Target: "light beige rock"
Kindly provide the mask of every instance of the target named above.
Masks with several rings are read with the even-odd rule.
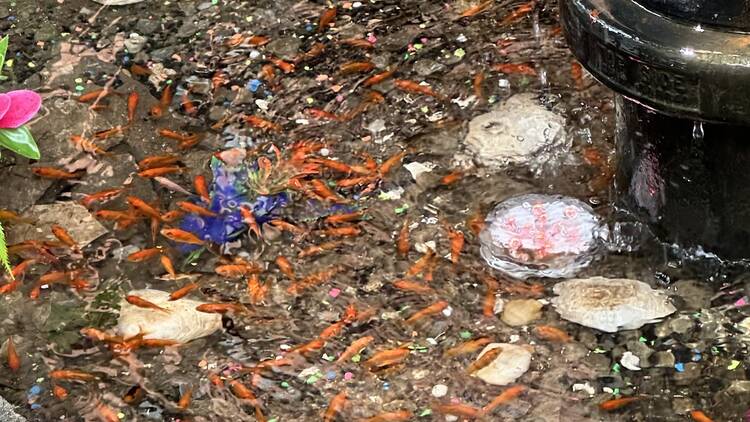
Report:
[[[477,360],[490,350],[500,347],[502,351],[490,364],[472,374],[489,384],[503,386],[513,383],[529,369],[531,361],[531,353],[524,347],[506,343],[491,343],[485,347],[479,355]]]
[[[184,298],[174,301],[169,301],[169,293],[163,291],[150,289],[130,291],[128,294],[138,296],[168,310],[168,312],[137,307],[123,300],[121,304],[120,314],[116,330],[117,334],[127,338],[133,337],[141,332],[145,333],[144,338],[149,339],[167,339],[185,343],[198,338],[208,336],[222,328],[221,316],[217,314],[212,314],[196,311],[195,308],[204,303]]]
[[[501,320],[505,323],[512,326],[522,326],[527,325],[541,317],[541,310],[543,306],[539,301],[532,299],[521,299],[517,300],[512,300],[505,303],[501,317]]]
[[[106,228],[95,219],[85,207],[74,202],[65,202],[52,204],[36,205],[31,207],[22,214],[23,217],[36,220],[35,224],[26,224],[14,225],[8,228],[8,243],[12,244],[31,239],[57,241],[50,228],[54,224],[61,225],[82,248],[108,232]]]

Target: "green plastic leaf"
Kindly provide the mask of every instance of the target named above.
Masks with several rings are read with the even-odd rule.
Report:
[[[38,160],[40,157],[40,151],[30,131],[26,126],[23,126],[15,129],[0,129],[0,147],[4,147],[18,154],[31,159]]]
[[[1,39],[0,40],[0,72],[2,71],[5,60],[6,54],[8,48],[9,40],[9,36],[7,35]]]
[[[13,278],[8,254],[7,246],[3,229],[2,225],[0,225],[0,262],[7,272],[10,277]]]

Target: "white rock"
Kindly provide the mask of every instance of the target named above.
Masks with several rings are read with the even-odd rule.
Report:
[[[627,369],[635,371],[641,370],[640,365],[639,367],[640,362],[640,358],[629,351],[623,353],[620,361],[621,365]]]
[[[150,289],[130,291],[128,294],[138,296],[168,310],[168,313],[156,310],[141,308],[130,304],[123,299],[121,306],[116,333],[128,339],[143,332],[146,339],[166,339],[185,343],[198,338],[207,336],[222,328],[221,315],[206,313],[195,310],[202,302],[184,298],[174,301],[169,301],[169,293],[163,291]]]
[[[585,326],[598,329],[606,332],[616,332],[623,329],[635,329],[671,314],[676,310],[669,300],[662,292],[654,290],[647,284],[637,280],[627,279],[610,279],[602,277],[595,277],[587,279],[574,279],[558,283],[552,291],[559,296],[552,299],[553,305],[562,318]]]
[[[136,33],[131,33],[128,38],[124,42],[124,44],[127,49],[129,53],[134,54],[138,53],[143,49],[147,42],[147,38],[140,35]]]
[[[570,147],[571,141],[565,137],[565,119],[541,106],[533,94],[524,93],[515,95],[493,108],[491,112],[475,117],[469,124],[469,130],[465,140],[467,146],[476,156],[477,161],[490,167],[500,167],[509,164],[529,164],[531,160],[540,165],[555,158]]]
[[[572,386],[572,390],[573,392],[582,391],[586,392],[589,396],[591,396],[595,395],[596,391],[588,382],[582,384],[578,383]]]
[[[437,398],[443,397],[447,394],[448,390],[447,386],[443,384],[437,384],[432,388],[431,395]]]
[[[524,347],[506,343],[491,343],[485,347],[478,357],[478,359],[490,350],[500,347],[502,351],[490,364],[475,372],[473,375],[492,385],[497,385],[501,386],[510,384],[514,382],[528,370],[531,362],[531,353]]]
[[[431,162],[415,162],[417,161],[404,164],[403,167],[407,169],[410,173],[415,181],[423,174],[432,172],[432,170],[437,166]]]
[[[501,319],[505,323],[512,326],[522,326],[527,325],[541,317],[541,310],[543,306],[539,301],[532,299],[519,299],[517,300],[511,300],[505,303]]]

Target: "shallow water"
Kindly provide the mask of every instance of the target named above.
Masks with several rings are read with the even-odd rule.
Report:
[[[276,217],[312,230],[304,237],[263,226],[264,242],[242,232],[240,245],[221,250],[260,263],[268,294],[248,315],[225,316],[223,332],[176,347],[142,349],[118,358],[104,345],[81,337],[81,327],[108,329],[115,325],[120,298],[131,289],[150,288],[173,292],[188,281],[166,279],[158,261],[133,264],[123,259],[127,254],[152,245],[149,225],[145,220],[119,232],[106,222],[110,232],[85,249],[83,259],[58,249],[60,264],[34,266],[20,290],[0,297],[0,340],[12,336],[23,361],[20,371],[0,370],[0,393],[31,420],[95,420],[100,402],[122,414],[121,420],[256,420],[254,407],[208,379],[213,374],[243,382],[257,395],[263,414],[278,421],[320,420],[334,395],[345,390],[350,400],[337,420],[357,420],[386,411],[409,410],[416,420],[446,420],[432,409],[435,403],[458,402],[481,408],[504,390],[464,373],[475,355],[444,358],[443,351],[469,339],[484,337],[534,348],[530,370],[517,381],[527,391],[492,413],[491,420],[560,421],[578,420],[685,421],[690,410],[701,409],[716,420],[740,420],[750,402],[747,338],[736,324],[748,316],[745,296],[750,294],[744,266],[678,253],[651,238],[646,229],[615,211],[612,183],[614,160],[612,95],[576,65],[560,34],[555,3],[540,3],[533,12],[505,22],[521,2],[499,2],[472,18],[454,19],[470,2],[376,1],[340,4],[333,30],[315,32],[323,2],[147,2],[125,8],[105,8],[89,23],[99,5],[85,0],[48,1],[8,4],[0,29],[9,32],[17,55],[6,89],[26,84],[45,93],[46,116],[31,126],[43,150],[42,163],[52,165],[77,155],[65,147],[69,134],[103,129],[124,122],[124,100],[112,97],[109,108],[94,115],[68,96],[80,85],[86,92],[104,84],[121,65],[164,63],[183,92],[190,76],[210,80],[218,70],[227,76],[227,85],[216,90],[190,90],[198,114],[189,116],[177,97],[163,121],[144,118],[161,92],[144,77],[121,75],[114,85],[124,92],[139,90],[142,102],[136,124],[125,136],[104,141],[117,158],[99,158],[104,167],[91,166],[82,184],[44,183],[30,176],[28,162],[3,153],[0,171],[18,195],[3,195],[1,206],[20,211],[32,204],[79,199],[81,195],[121,184],[135,168],[125,163],[169,150],[178,153],[188,170],[168,177],[189,191],[195,174],[210,175],[211,154],[230,145],[263,146],[250,152],[250,167],[262,155],[276,162],[268,144],[274,143],[288,160],[293,143],[304,138],[325,142],[329,158],[360,165],[366,152],[380,164],[398,152],[408,151],[402,163],[431,163],[435,168],[415,178],[402,166],[397,166],[370,193],[339,189],[355,209],[366,210],[360,235],[341,239],[336,249],[303,259],[297,254],[309,247],[332,239],[320,234],[332,204],[310,201],[297,192]],[[555,280],[534,277],[521,284],[487,267],[470,223],[509,197],[525,193],[562,194],[587,202],[611,229],[610,249],[577,275],[636,278],[671,294],[678,311],[662,322],[610,335],[561,320],[548,303]],[[532,170],[523,165],[494,169],[474,165],[463,143],[469,121],[511,95],[523,92],[538,94],[542,104],[564,117],[572,146],[558,162]],[[341,64],[370,59],[380,71],[395,64],[398,78],[426,82],[445,99],[400,91],[391,80],[372,87],[386,98],[347,122],[316,120],[305,109],[316,107],[339,115],[357,108],[367,91],[362,85],[368,74],[340,75]],[[159,238],[181,272],[199,276],[201,287],[189,297],[208,302],[249,302],[245,279],[229,280],[217,275],[218,247],[187,263],[175,246]],[[545,302],[541,318],[527,327],[509,327],[495,315],[484,315],[488,274],[499,280],[496,301],[535,297]],[[60,286],[43,289],[38,300],[27,297],[34,281],[49,269],[87,268],[92,289],[78,291]],[[262,79],[263,54],[282,56],[295,45],[308,52],[315,42],[325,43],[326,51],[299,64],[292,74],[275,71],[274,84]],[[431,246],[437,250],[429,293],[404,292],[393,286]],[[134,194],[170,210],[188,197],[132,175]],[[305,356],[287,351],[309,342],[341,317],[351,303],[364,315]],[[339,271],[325,282],[293,294],[288,291],[293,282],[274,262],[280,254],[288,258],[298,279],[336,266]],[[222,114],[257,114],[284,126],[280,133],[252,129],[238,121],[218,130],[208,129]],[[65,367],[97,374],[95,382],[60,381],[70,394],[64,401],[53,397],[49,371]],[[361,364],[377,352],[405,346],[411,350],[403,363],[373,374]],[[123,33],[151,31],[143,54],[103,54]],[[154,132],[161,128],[207,133],[198,147],[184,152]],[[60,42],[83,45],[94,52],[67,69],[58,62]],[[561,345],[535,337],[535,325],[550,325],[568,332],[574,340]],[[227,40],[238,31],[269,36],[273,42],[263,46],[227,46]],[[450,262],[446,224],[467,237],[457,266]],[[348,345],[365,335],[374,337],[358,358],[339,364],[333,362]],[[611,413],[598,410],[599,402],[622,396],[638,396],[642,399]],[[491,69],[497,63],[529,64],[536,75],[508,74]],[[441,299],[450,307],[410,325],[405,320]],[[395,242],[406,220],[411,247],[407,257],[397,256]],[[293,362],[249,374],[240,370],[281,356]],[[375,41],[372,51],[340,44],[339,40],[363,36]],[[626,351],[642,356],[639,370],[626,369],[619,362]],[[193,400],[186,411],[177,407],[178,399],[190,388]],[[125,209],[124,196],[93,209]],[[441,178],[460,168],[464,176],[446,186]],[[433,386],[447,385],[447,396],[434,397]],[[343,175],[326,169],[324,178],[334,182]],[[262,82],[254,92],[247,84],[256,79]]]

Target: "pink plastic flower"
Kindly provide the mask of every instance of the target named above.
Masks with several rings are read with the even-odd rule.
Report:
[[[23,125],[33,118],[39,110],[41,106],[41,98],[36,92],[28,90],[15,90],[0,95],[0,128],[17,128]]]

